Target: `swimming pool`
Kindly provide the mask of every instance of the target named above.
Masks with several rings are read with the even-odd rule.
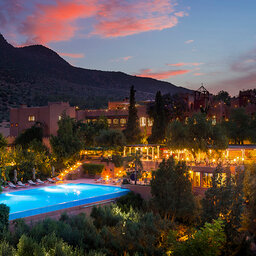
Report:
[[[9,220],[12,220],[31,216],[72,207],[96,202],[119,197],[128,193],[130,191],[119,187],[88,184],[81,183],[77,184],[70,183],[68,184],[64,184],[51,186],[37,187],[39,188],[4,193],[0,194],[0,203],[3,203],[10,207],[10,211]]]

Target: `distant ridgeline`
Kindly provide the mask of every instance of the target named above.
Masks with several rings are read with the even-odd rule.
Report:
[[[130,95],[129,94],[130,85],[134,85],[136,91],[136,98],[139,100],[150,99],[154,99],[156,93],[159,89],[163,94],[167,93],[171,94],[190,91],[188,89],[176,86],[170,83],[156,80],[155,79],[132,76],[121,72],[111,72],[85,69],[75,67],[71,65],[63,59],[55,52],[41,45],[36,45],[18,48],[14,47],[7,42],[0,33],[0,120],[9,118],[9,108],[23,104],[34,106],[46,105],[50,101],[69,101],[71,105],[76,105],[82,108],[97,108],[106,107],[108,100],[120,100]]]

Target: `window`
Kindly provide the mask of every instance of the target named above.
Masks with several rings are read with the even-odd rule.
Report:
[[[121,118],[120,121],[120,123],[123,125],[127,123],[125,122],[127,122],[125,118]]]
[[[196,187],[200,187],[200,172],[194,172],[194,176],[193,185]]]
[[[203,173],[202,176],[202,187],[207,188],[211,187],[212,185],[212,178],[213,174],[211,173]]]
[[[92,119],[93,124],[94,123],[97,122],[97,119]]]
[[[153,126],[153,119],[148,118],[148,126]]]
[[[18,123],[16,123],[15,126],[18,127]]]
[[[35,116],[34,115],[30,115],[28,118],[29,123],[30,122],[34,122],[35,120]]]
[[[213,116],[212,121],[212,125],[216,125],[217,120],[216,122],[216,116]]]
[[[107,119],[108,124],[111,125],[112,123],[112,119]]]
[[[118,125],[119,123],[119,119],[113,119],[113,123],[114,125]]]
[[[58,118],[59,121],[63,118],[59,115]]]
[[[15,125],[12,123],[11,126],[12,127]]]
[[[141,127],[146,126],[146,117],[141,117],[140,120],[140,125]]]

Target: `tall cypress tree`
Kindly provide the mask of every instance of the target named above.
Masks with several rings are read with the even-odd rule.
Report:
[[[156,93],[155,102],[153,114],[153,119],[154,119],[151,136],[149,138],[149,142],[152,143],[160,143],[164,141],[167,125],[165,112],[163,99],[160,91],[159,91]]]
[[[137,113],[136,103],[135,100],[135,93],[134,86],[131,86],[130,93],[130,99],[129,112],[127,126],[125,130],[124,129],[124,134],[126,138],[127,143],[130,144],[135,144],[140,142],[141,137],[139,125],[139,119]]]

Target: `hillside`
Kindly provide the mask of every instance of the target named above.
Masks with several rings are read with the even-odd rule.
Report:
[[[187,89],[176,86],[170,83],[148,78],[137,77],[120,72],[111,72],[85,69],[72,66],[52,50],[41,45],[36,45],[18,48],[14,47],[7,42],[4,37],[0,34],[0,121],[3,119],[8,119],[8,108],[22,104],[27,104],[32,106],[41,105],[45,105],[49,101],[68,101],[73,105],[77,105],[81,108],[97,108],[106,106],[108,100],[120,100],[129,95],[129,89],[131,85],[134,85],[137,91],[136,96],[138,100],[154,98],[156,91],[160,90],[163,93],[176,93],[190,91]]]

